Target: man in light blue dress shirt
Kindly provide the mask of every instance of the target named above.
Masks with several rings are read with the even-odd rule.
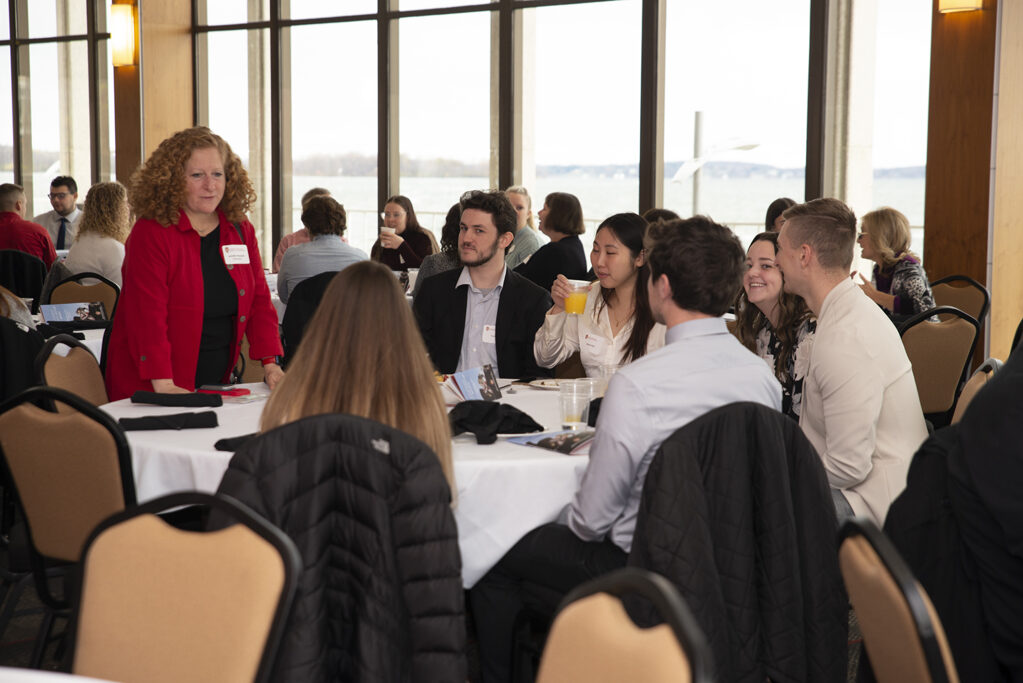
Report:
[[[562,596],[578,584],[625,565],[632,541],[645,474],[661,442],[687,423],[716,408],[734,402],[751,401],[781,410],[781,387],[766,364],[737,341],[721,318],[739,290],[745,255],[732,231],[703,217],[651,225],[645,242],[651,273],[647,291],[654,319],[668,327],[665,346],[623,367],[612,379],[601,407],[587,469],[565,517],[567,524],[551,523],[529,532],[471,591],[484,682],[508,680],[513,625],[524,605],[551,614]]]
[[[311,236],[311,241],[292,246],[284,253],[277,279],[277,291],[282,302],[286,304],[291,294],[299,283],[320,273],[343,270],[347,266],[369,258],[365,252],[344,242],[341,237],[346,227],[346,213],[342,205],[331,197],[322,195],[311,198],[304,206],[301,219]]]

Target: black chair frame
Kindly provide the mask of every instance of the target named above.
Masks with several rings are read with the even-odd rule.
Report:
[[[198,506],[219,512],[229,522],[241,523],[273,546],[281,554],[284,570],[284,583],[255,679],[257,683],[269,681],[281,639],[292,608],[302,567],[301,556],[293,541],[282,531],[268,522],[244,504],[225,494],[210,494],[198,492],[183,492],[170,494],[112,515],[97,526],[87,539],[82,554],[83,563],[96,539],[109,528],[142,515],[160,515],[182,507]],[[80,593],[77,597],[69,630],[70,636],[68,662],[73,660],[81,597]]]
[[[974,326],[975,335],[958,381],[952,406],[947,412],[927,415],[925,417],[930,420],[936,428],[947,425],[954,413],[956,404],[963,388],[970,375],[970,368],[980,335],[980,325],[978,321],[965,312],[957,308],[949,306],[940,306],[915,314],[896,326],[901,338],[908,329],[923,322],[928,322],[932,316],[947,314],[953,315],[962,319]]]
[[[620,598],[630,594],[638,595],[649,601],[673,632],[689,662],[692,683],[709,683],[713,681],[713,656],[702,630],[675,586],[663,576],[640,568],[626,567],[596,578],[577,587],[568,593],[560,604],[558,614],[572,603],[597,593],[606,593]]]
[[[41,259],[31,254],[15,249],[0,249],[0,283],[17,296],[24,298],[32,298],[31,313],[34,314],[38,313],[43,283],[48,269]],[[22,268],[35,270],[39,284],[38,290],[26,291],[16,283],[15,278],[18,273],[12,275],[7,269],[14,270],[14,265],[19,261]],[[28,275],[33,274],[27,271],[22,271],[22,275]]]
[[[875,551],[895,582],[905,599],[918,633],[922,650],[932,677],[932,683],[949,683],[947,672],[934,625],[920,588],[912,572],[892,543],[872,521],[862,517],[855,517],[846,519],[839,530],[839,547],[848,537],[863,536]]]
[[[946,284],[958,282],[964,282],[982,292],[984,296],[984,301],[978,322],[983,323],[990,309],[990,294],[986,287],[971,277],[963,275],[951,275],[934,281],[929,283],[931,288],[939,284]]]
[[[56,283],[49,293],[46,301],[41,303],[49,304],[53,291],[65,283],[74,282],[79,282],[85,279],[95,279],[113,288],[115,295],[115,302],[113,310],[106,311],[107,319],[112,320],[119,300],[120,292],[120,288],[117,284],[100,274],[93,272],[80,272],[67,277]]]

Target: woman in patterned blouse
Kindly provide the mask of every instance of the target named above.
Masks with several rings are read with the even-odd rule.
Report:
[[[911,238],[909,220],[900,212],[887,206],[863,215],[861,222],[861,232],[858,237],[863,258],[876,262],[870,283],[860,274],[860,286],[864,293],[881,306],[897,322],[935,306],[931,289],[918,257],[909,250]]]
[[[735,334],[744,345],[763,359],[771,366],[783,389],[782,411],[797,421],[800,415],[803,379],[808,368],[816,322],[802,298],[783,291],[783,277],[776,264],[778,233],[765,231],[754,238],[748,250],[743,285],[735,304],[736,324]]]

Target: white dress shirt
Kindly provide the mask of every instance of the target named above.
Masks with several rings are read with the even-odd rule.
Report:
[[[34,217],[32,221],[44,227],[50,235],[55,247],[58,241],[61,216],[55,210],[51,210],[43,214]],[[65,239],[65,249],[69,249],[72,245],[77,234],[79,224],[83,213],[79,208],[75,207],[71,213],[64,217],[68,222]]]
[[[821,306],[809,368],[804,382],[800,426],[821,457],[831,486],[842,491],[856,515],[866,515],[881,527],[891,503],[905,487],[907,472],[912,456],[928,435],[911,366],[896,328],[879,307],[864,294],[856,284],[847,277],[827,295]]]
[[[760,403],[776,410],[781,409],[781,387],[764,361],[748,350],[729,332],[722,318],[707,318],[677,324],[666,331],[666,345],[624,367],[613,376],[602,403],[587,468],[568,512],[568,525],[579,538],[588,541],[597,541],[607,537],[626,552],[630,550],[644,481],[650,464],[661,443],[678,429],[715,408],[735,402],[749,401]]]
[[[576,315],[563,312],[546,316],[543,326],[537,331],[534,342],[534,353],[538,366],[552,368],[568,359],[577,350],[588,377],[599,377],[601,366],[608,365],[620,366],[624,364],[623,353],[633,328],[634,318],[625,323],[616,336],[612,334],[608,308],[603,304],[599,283],[594,283],[588,293],[584,313]],[[646,349],[647,353],[664,346],[666,327],[661,324],[655,324],[648,336]]]
[[[499,283],[493,289],[480,289],[473,284],[468,267],[464,267],[456,283],[456,289],[463,285],[468,285],[466,304],[466,311],[461,351],[456,371],[460,372],[464,370],[491,365],[497,375],[500,376],[496,348],[496,322],[500,299],[508,267],[503,268]]]

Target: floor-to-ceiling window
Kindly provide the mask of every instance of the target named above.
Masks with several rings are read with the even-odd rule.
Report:
[[[98,0],[9,0],[6,20],[0,21],[0,84],[12,95],[6,104],[0,104],[0,182],[15,182],[24,185],[29,202],[28,215],[42,213],[50,208],[47,198],[50,180],[60,174],[75,177],[80,189],[80,202],[91,183],[109,179],[112,166],[111,91],[108,87],[112,66],[108,54],[108,23],[109,3]]]

